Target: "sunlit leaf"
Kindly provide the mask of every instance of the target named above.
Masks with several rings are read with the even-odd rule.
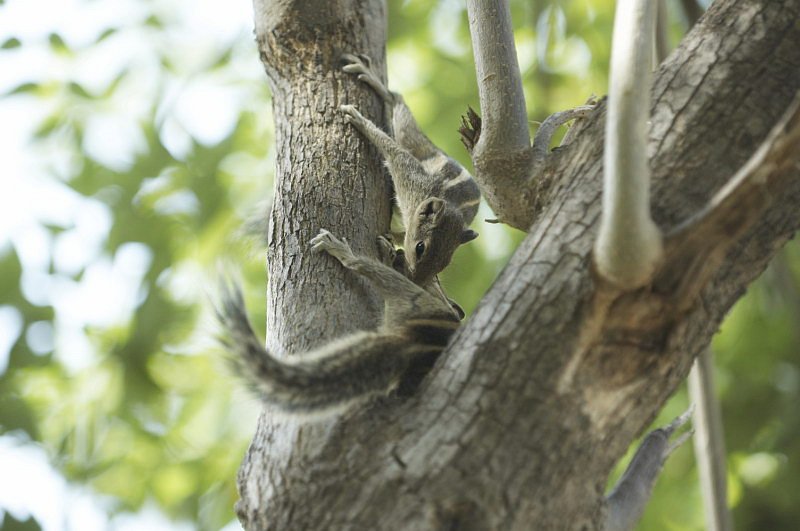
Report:
[[[57,33],[51,33],[48,37],[48,41],[50,46],[52,50],[58,53],[65,53],[70,51],[68,47],[61,36]]]
[[[151,14],[144,22],[144,24],[153,28],[158,29],[163,29],[164,25],[161,20],[156,14]]]
[[[19,94],[33,93],[40,89],[40,84],[33,82],[27,82],[19,85],[11,89],[3,94],[3,97]]]
[[[34,138],[45,138],[58,128],[59,125],[61,125],[61,116],[53,114],[55,115],[49,116],[40,123],[38,127],[34,130],[33,134]]]
[[[103,92],[99,97],[102,99],[106,99],[112,96],[116,91],[119,87],[123,80],[127,77],[128,73],[128,69],[123,69],[109,84]]]
[[[101,42],[112,36],[118,32],[118,28],[113,28],[113,27],[105,30],[99,35],[95,42],[96,44]]]
[[[33,517],[29,517],[24,520],[16,520],[13,515],[8,512],[6,512],[0,520],[0,524],[2,524],[2,529],[5,531],[39,531],[41,528],[38,522]],[[0,4],[2,4],[1,0]]]
[[[78,83],[73,81],[68,83],[68,88],[71,93],[76,95],[82,98],[88,99],[92,99],[94,98],[83,86]]]
[[[21,42],[15,37],[11,37],[4,42],[0,45],[0,49],[8,50],[18,48],[21,46]]]
[[[224,67],[229,64],[233,51],[233,47],[229,47],[221,53],[211,64],[208,69],[216,69]]]

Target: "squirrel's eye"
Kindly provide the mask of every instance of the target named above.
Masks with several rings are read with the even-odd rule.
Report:
[[[425,243],[423,242],[418,242],[416,245],[415,249],[416,257],[419,258],[422,256],[425,250]]]

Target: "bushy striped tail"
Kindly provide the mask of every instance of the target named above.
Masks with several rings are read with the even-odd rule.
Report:
[[[415,343],[404,335],[376,332],[359,332],[331,342],[305,354],[298,361],[289,363],[278,360],[267,351],[255,334],[248,320],[241,291],[236,285],[222,284],[217,316],[225,332],[221,342],[233,356],[236,369],[249,383],[263,401],[276,405],[285,411],[300,413],[316,413],[340,409],[353,402],[392,391],[397,387],[415,360],[431,359],[440,353],[444,345],[427,345]]]

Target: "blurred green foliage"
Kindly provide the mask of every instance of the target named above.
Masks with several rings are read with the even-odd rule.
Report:
[[[135,511],[151,501],[171,517],[199,529],[218,529],[233,520],[236,471],[254,427],[258,406],[228,373],[216,344],[206,294],[213,293],[218,262],[231,262],[245,276],[253,322],[263,324],[265,284],[262,243],[243,237],[239,228],[260,199],[269,198],[274,161],[274,140],[267,92],[253,41],[246,33],[204,56],[183,56],[165,43],[150,48],[156,67],[153,91],[137,91],[134,62],[121,68],[101,86],[88,87],[66,75],[26,79],[4,91],[3,102],[34,102],[41,109],[26,145],[40,156],[45,175],[41,186],[65,188],[111,216],[95,259],[76,267],[66,267],[55,257],[58,245],[76,229],[73,220],[37,222],[46,235],[48,258],[43,271],[30,271],[21,256],[19,239],[0,245],[0,293],[3,307],[14,308],[22,321],[11,344],[7,368],[0,375],[0,431],[45,449],[51,462],[70,483],[88,486],[107,501],[108,512]],[[738,529],[795,529],[800,516],[796,493],[800,492],[800,374],[798,351],[800,340],[800,250],[791,245],[734,309],[714,343],[727,437],[731,501]],[[459,1],[390,0],[388,57],[390,86],[403,93],[423,128],[439,146],[468,166],[468,158],[456,134],[461,113],[478,102],[465,11]],[[514,1],[512,9],[531,126],[554,111],[581,104],[590,94],[605,94],[613,4],[611,0]],[[136,301],[124,317],[107,323],[79,322],[69,306],[31,296],[30,277],[80,288],[93,281],[93,263],[126,257],[133,251],[146,257],[140,276],[131,275]],[[227,134],[210,142],[191,136],[181,149],[169,146],[170,80],[189,84],[205,77],[246,94],[235,100],[236,119]],[[460,250],[442,282],[467,311],[474,308],[523,236],[513,230],[477,221],[482,238]],[[640,527],[647,530],[702,529],[702,515],[690,444],[671,457]],[[124,26],[103,28],[92,42],[77,47],[55,32],[36,42],[8,35],[0,46],[0,60],[13,54],[46,53],[70,65],[116,39],[131,37],[157,42],[179,22],[152,2],[148,13]],[[93,115],[102,112],[115,119],[128,105],[144,109],[135,119],[137,146],[125,164],[110,163],[95,155],[86,133]],[[657,422],[669,421],[687,405],[683,390],[667,407]],[[685,28],[672,3],[671,35],[676,43]],[[77,333],[85,351],[78,363],[68,340]],[[122,93],[126,101],[122,108],[112,104]],[[478,218],[492,216],[485,208]]]

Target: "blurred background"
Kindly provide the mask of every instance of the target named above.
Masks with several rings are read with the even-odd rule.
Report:
[[[215,288],[218,262],[232,263],[245,279],[251,318],[263,334],[265,289],[264,244],[242,228],[271,194],[274,159],[274,138],[269,95],[252,36],[251,0],[0,0],[0,517],[2,530],[240,529],[233,514],[236,471],[255,427],[259,405],[229,373],[216,343],[208,301]],[[734,309],[714,342],[718,390],[723,402],[728,452],[730,499],[738,529],[790,530],[800,521],[800,249],[791,243]],[[443,148],[467,166],[469,161],[456,133],[460,115],[477,99],[465,11],[460,0],[390,0],[388,56],[390,87],[403,93],[424,130]],[[605,94],[613,2],[609,0],[512,0],[518,49],[532,127],[551,112],[583,103],[590,94]],[[448,291],[467,311],[473,309],[523,235],[510,229],[477,221],[478,241],[461,249],[443,279]],[[668,461],[640,530],[700,530],[703,520],[691,445],[687,444]],[[677,2],[669,2],[670,32],[676,44],[686,28]],[[657,422],[668,421],[688,405],[684,389],[668,405]],[[493,217],[485,207],[477,219]]]

